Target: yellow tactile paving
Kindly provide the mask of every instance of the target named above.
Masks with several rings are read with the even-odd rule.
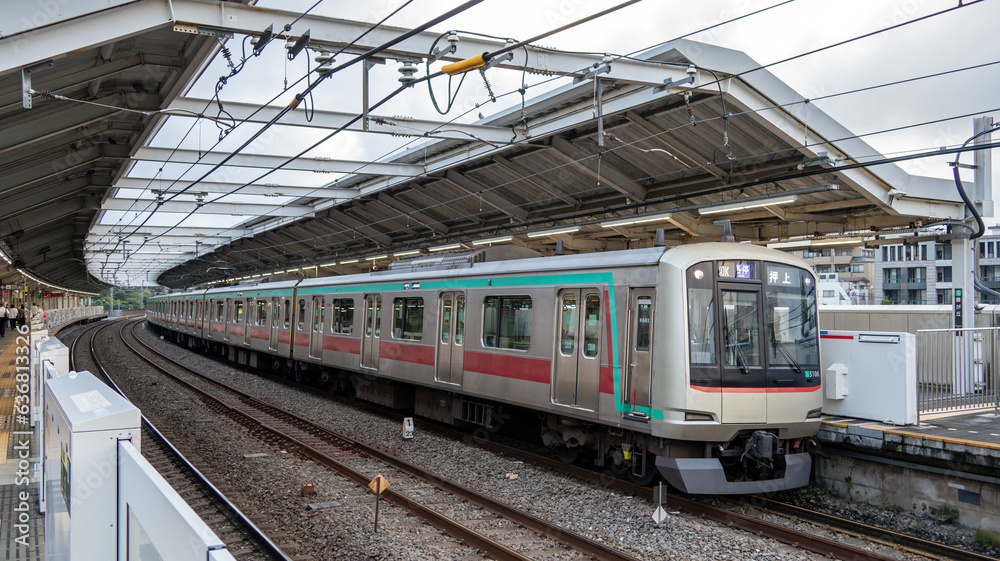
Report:
[[[888,428],[877,423],[866,423],[823,420],[825,424],[846,428],[852,426],[877,430],[887,434],[916,438],[953,444],[964,445],[994,450],[1000,450],[1000,444],[964,439],[944,437],[921,432],[917,432],[897,429]]]
[[[0,465],[7,464],[7,451],[10,434],[15,416],[13,411],[16,380],[15,376],[16,372],[14,362],[16,355],[17,345],[16,336],[7,330],[6,336],[0,339],[0,394],[10,394],[6,397],[0,397],[0,416],[10,415],[10,421],[0,429]]]

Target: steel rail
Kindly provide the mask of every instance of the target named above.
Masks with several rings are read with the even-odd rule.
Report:
[[[180,462],[193,478],[199,482],[226,512],[230,514],[237,527],[267,555],[279,561],[293,561],[284,552],[233,503],[198,470],[145,416],[141,415],[142,424],[154,435],[161,445]],[[106,328],[119,325],[121,331],[129,322],[122,322],[109,323],[83,331],[74,339],[70,348],[70,360],[75,369],[75,352],[78,341],[86,334],[90,332],[89,352],[95,365],[106,382],[112,389],[127,400],[128,398],[111,377],[100,360],[94,343],[97,333]],[[134,322],[144,320],[130,320]]]
[[[160,358],[214,385],[234,394],[244,403],[275,416],[279,416],[306,427],[313,433],[345,442],[371,456],[411,476],[422,480],[438,488],[462,497],[479,506],[524,527],[601,561],[640,561],[634,557],[570,530],[552,525],[539,518],[494,500],[474,490],[436,477],[419,467],[392,456],[385,452],[239,391],[190,369],[145,344],[132,334],[137,343]],[[426,519],[435,526],[447,532],[457,531],[461,538],[498,558],[523,560],[529,559],[504,546],[421,505],[412,499],[390,489],[385,492],[391,502]],[[285,439],[291,440],[316,459],[362,485],[368,486],[369,478],[325,454],[300,438],[290,437],[278,428],[262,422],[251,414],[227,403],[198,387],[176,377],[142,354],[123,338],[123,342],[149,364],[200,395],[220,404],[237,415]],[[134,330],[137,321],[130,324]],[[444,528],[438,524],[448,524]]]

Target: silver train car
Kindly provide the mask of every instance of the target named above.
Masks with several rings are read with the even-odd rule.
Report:
[[[822,401],[815,276],[804,262],[785,253],[740,243],[706,243],[593,254],[482,261],[491,251],[417,258],[387,271],[168,294],[149,299],[147,321],[185,345],[203,347],[241,363],[305,377],[362,398],[451,424],[471,423],[489,431],[506,421],[509,410],[538,412],[541,441],[571,462],[583,451],[595,462],[644,484],[659,474],[680,491],[699,494],[741,494],[789,489],[807,485],[812,462],[806,449],[819,427]],[[491,248],[493,253],[514,253],[522,247]]]

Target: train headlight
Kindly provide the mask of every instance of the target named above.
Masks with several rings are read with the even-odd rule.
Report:
[[[704,271],[700,270],[701,269],[696,269],[693,273],[695,279],[698,280],[702,280],[704,276]]]
[[[707,421],[709,422],[714,421],[714,417],[710,414],[701,413],[685,412],[685,421],[698,421],[702,422]]]
[[[808,412],[806,418],[809,419],[816,419],[821,418],[821,408],[817,408],[812,410]]]

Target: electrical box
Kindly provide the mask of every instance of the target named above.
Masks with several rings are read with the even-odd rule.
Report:
[[[826,372],[824,402],[822,410],[824,414],[876,421],[896,425],[916,424],[917,420],[917,395],[916,336],[910,333],[899,332],[821,331],[820,340],[823,372]]]
[[[46,338],[35,345],[37,353],[32,356],[31,402],[31,422],[34,427],[35,438],[34,442],[40,447],[44,441],[44,428],[45,424],[42,420],[42,408],[44,393],[44,382],[48,379],[69,374],[69,350],[62,342],[55,338]],[[42,473],[43,462],[39,461],[35,465],[35,473],[34,477],[37,482],[39,501],[38,509],[40,513],[45,513],[47,508],[44,479]],[[43,457],[45,450],[37,449],[36,454],[39,458]]]
[[[138,409],[87,371],[45,380],[44,409],[44,460],[42,474],[46,492],[47,512],[45,518],[45,557],[47,561],[104,561],[117,558],[118,510],[117,454],[119,440],[130,440],[135,447],[139,448],[141,415]]]
[[[835,363],[826,370],[826,375],[824,382],[825,399],[841,400],[845,398],[849,395],[848,378],[849,369],[843,363]]]

